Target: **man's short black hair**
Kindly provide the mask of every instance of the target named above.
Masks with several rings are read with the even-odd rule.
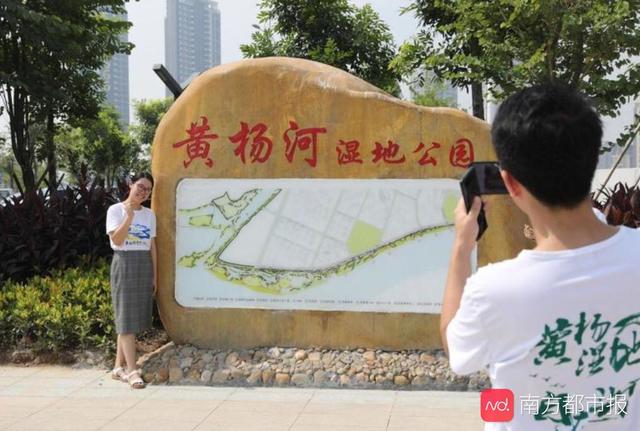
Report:
[[[530,87],[513,94],[501,104],[492,126],[492,139],[501,167],[515,177],[538,200],[551,207],[574,208],[589,195],[598,158],[602,135],[602,124],[597,113],[589,101],[579,92],[559,83],[548,83]]]

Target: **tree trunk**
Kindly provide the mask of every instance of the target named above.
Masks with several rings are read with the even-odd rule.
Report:
[[[472,105],[473,115],[478,118],[483,120],[485,119],[484,106],[484,99],[482,89],[482,82],[476,82],[472,82],[471,87]],[[473,56],[477,58],[481,58],[482,50],[479,43],[478,39],[474,37],[470,40],[469,44],[470,51]]]
[[[478,82],[471,83],[472,108],[474,116],[483,120],[485,119],[484,106],[484,101],[482,89],[482,83]]]
[[[57,188],[57,168],[54,135],[55,137],[55,131],[54,116],[52,111],[48,111],[47,114],[46,147],[47,166],[49,190],[51,197]]]
[[[22,175],[22,183],[25,193],[36,191],[36,185],[35,174],[33,169],[32,158],[28,155],[29,151],[27,147],[30,144],[25,144],[29,137],[23,135],[17,138],[16,143],[17,149],[14,153],[16,160],[20,167]]]
[[[34,152],[28,134],[28,110],[26,106],[26,97],[20,89],[7,89],[9,113],[12,149],[16,160],[20,167],[21,171],[23,191],[25,194],[36,190],[36,184],[35,175],[33,167]]]

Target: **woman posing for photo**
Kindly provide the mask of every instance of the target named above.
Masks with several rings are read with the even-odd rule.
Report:
[[[139,389],[144,388],[145,384],[136,368],[136,334],[151,327],[153,300],[157,287],[157,254],[155,241],[156,231],[156,217],[152,211],[141,204],[149,199],[154,183],[152,176],[148,173],[141,173],[131,179],[129,194],[126,200],[108,207],[106,228],[114,254],[111,266],[111,290],[117,337],[117,352],[112,377],[130,384],[132,388]]]

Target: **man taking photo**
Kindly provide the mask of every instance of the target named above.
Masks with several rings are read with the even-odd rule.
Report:
[[[529,218],[535,234],[536,248],[522,251],[515,258],[483,267],[471,276],[471,255],[478,232],[477,219],[482,202],[477,196],[468,214],[462,200],[455,211],[456,234],[445,291],[441,320],[441,335],[453,372],[465,374],[487,368],[494,389],[509,389],[513,394],[510,417],[486,423],[485,430],[535,430],[640,431],[640,357],[640,232],[626,227],[613,227],[600,222],[592,210],[590,192],[602,138],[602,124],[595,110],[582,94],[561,84],[551,83],[525,89],[509,97],[500,107],[492,127],[492,137],[504,182],[513,201]],[[496,408],[494,402],[480,408]]]

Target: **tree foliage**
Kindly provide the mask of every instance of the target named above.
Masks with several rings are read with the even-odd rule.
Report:
[[[424,80],[419,87],[412,86],[410,89],[413,103],[421,106],[430,107],[457,107],[457,100],[445,94],[447,87],[446,83],[434,77],[430,78],[432,79]]]
[[[106,106],[99,113],[96,119],[86,119],[75,123],[76,127],[66,126],[62,127],[56,137],[57,144],[62,161],[62,166],[69,171],[76,180],[82,176],[82,170],[86,166],[91,176],[99,182],[103,181],[107,187],[111,187],[115,184],[118,177],[122,177],[138,167],[140,152],[140,148],[131,136],[120,128],[118,112],[112,106]]]
[[[456,107],[456,102],[449,98],[445,98],[441,96],[437,90],[431,87],[428,87],[423,90],[412,94],[412,99],[413,103],[420,106],[431,107]]]
[[[88,163],[84,153],[87,146],[87,139],[82,129],[66,124],[58,128],[55,138],[55,143],[60,167],[72,177],[67,180],[73,183],[78,184],[82,175],[83,170],[88,169]]]
[[[407,7],[402,9],[402,13],[413,13],[422,27],[414,39],[401,45],[397,56],[392,62],[392,68],[403,76],[409,76],[417,72],[418,81],[419,85],[425,85],[430,74],[434,74],[438,79],[448,81],[457,87],[471,87],[473,115],[484,120],[484,97],[482,87],[482,76],[477,72],[478,62],[470,62],[466,64],[443,63],[435,61],[436,56],[440,62],[443,58],[457,59],[470,57],[478,59],[483,57],[482,47],[479,43],[477,35],[469,33],[462,35],[457,34],[463,29],[456,25],[466,11],[454,1],[428,0],[416,0]],[[436,41],[444,41],[441,45],[435,46]]]
[[[309,59],[331,65],[351,73],[392,94],[399,94],[399,75],[388,67],[395,55],[396,49],[389,28],[369,5],[358,7],[351,5],[348,0],[261,0],[258,18],[260,25],[253,25],[257,29],[252,35],[252,42],[241,46],[244,57],[250,58],[274,56],[283,56]]]
[[[62,168],[72,176],[77,184],[82,175],[85,166],[91,177],[112,185],[117,177],[131,173],[150,170],[150,152],[155,133],[161,119],[173,103],[173,98],[135,101],[135,122],[127,131],[120,130],[117,111],[112,106],[105,106],[95,119],[79,120],[61,127],[56,136],[56,144]]]
[[[171,106],[174,100],[173,98],[166,98],[164,99],[141,100],[134,103],[136,123],[129,128],[132,139],[141,150],[143,160],[150,161],[150,152],[156,130],[162,118]]]
[[[64,0],[3,0],[0,4],[0,85],[3,104],[9,117],[12,149],[22,173],[22,181],[26,190],[33,191],[37,186],[34,170],[36,155],[36,143],[29,136],[30,125],[37,122],[46,124],[47,157],[50,163],[55,161],[54,135],[57,121],[77,117],[83,118],[96,116],[104,96],[98,71],[111,56],[117,53],[129,53],[133,45],[119,40],[118,35],[129,28],[130,23],[106,17],[101,12],[107,9],[114,13],[124,12],[125,0]]]
[[[403,11],[413,13],[421,21],[422,28],[414,39],[402,45],[393,66],[399,73],[406,73],[423,67],[458,86],[465,86],[476,80],[485,83],[491,96],[499,101],[521,88],[531,84],[554,80],[566,82],[591,97],[600,114],[613,116],[618,114],[621,106],[640,92],[640,64],[632,58],[640,54],[640,1],[584,0],[580,1],[566,0],[415,0]]]

